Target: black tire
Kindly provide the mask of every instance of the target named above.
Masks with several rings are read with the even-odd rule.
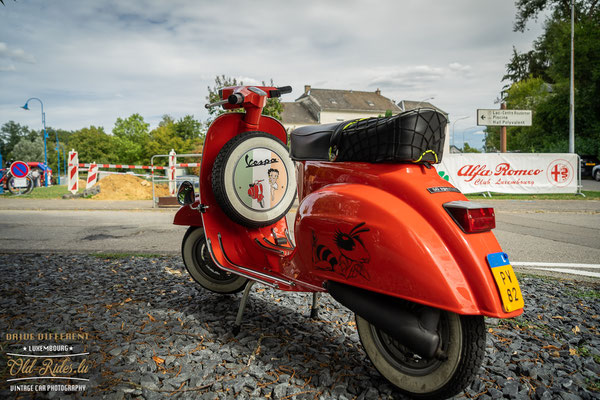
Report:
[[[230,294],[242,291],[246,286],[248,279],[222,270],[215,264],[210,255],[204,231],[202,227],[190,227],[184,236],[182,243],[182,257],[187,270],[193,279],[204,288],[210,291],[221,294]]]
[[[596,170],[595,175],[594,173],[594,178],[596,181],[600,181],[600,169]]]
[[[485,325],[483,316],[463,316],[448,312],[442,312],[438,330],[441,348],[447,355],[447,359],[443,361],[435,358],[428,360],[414,354],[380,330],[361,317],[356,315],[357,330],[366,353],[378,371],[391,383],[404,393],[414,398],[433,399],[451,397],[467,388],[474,378],[482,362],[485,351]]]
[[[15,187],[14,184],[14,177],[10,176],[8,179],[7,185],[9,192],[13,194],[14,195],[21,195],[30,193],[33,189],[33,183],[32,179],[28,176],[25,177],[27,184],[25,187]]]
[[[219,152],[212,169],[212,188],[217,202],[225,213],[235,222],[246,227],[255,228],[271,225],[284,217],[292,206],[296,195],[296,180],[294,164],[290,158],[288,149],[283,142],[274,136],[264,132],[253,131],[240,134],[231,139]],[[262,181],[264,199],[259,201],[249,196],[248,189],[256,183],[255,178],[259,172],[263,177]],[[282,189],[279,199],[272,205],[271,192],[269,179],[271,167],[277,170],[277,190]],[[252,158],[247,159],[248,155],[256,151],[265,151],[264,155],[275,153],[276,156],[253,165],[248,163]]]

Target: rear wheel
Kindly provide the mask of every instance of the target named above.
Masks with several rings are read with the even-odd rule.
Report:
[[[368,356],[378,371],[391,383],[397,387],[403,392],[415,398],[444,398],[452,396],[462,391],[471,383],[481,364],[485,350],[485,328],[483,316],[463,316],[443,311],[438,328],[438,333],[440,337],[440,349],[448,357],[444,360],[436,358],[425,359],[415,354],[382,331],[361,317],[356,315],[357,328],[361,341]]]
[[[596,181],[600,181],[600,169],[597,169],[594,175],[594,177]]]
[[[9,192],[15,195],[21,195],[30,193],[33,189],[33,183],[32,179],[28,176],[24,178],[16,178],[12,176],[8,178],[7,184]]]
[[[223,294],[230,294],[239,292],[243,290],[247,283],[247,279],[238,275],[232,274],[221,269],[215,264],[210,255],[207,242],[203,228],[199,227],[190,227],[186,233],[182,242],[182,253],[184,264],[186,268],[194,280],[204,288],[213,292]]]

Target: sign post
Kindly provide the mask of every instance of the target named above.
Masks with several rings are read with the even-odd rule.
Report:
[[[532,110],[506,110],[506,103],[501,103],[501,110],[493,109],[477,109],[477,125],[482,126],[500,126],[501,128],[500,142],[501,152],[504,153],[507,151],[506,140],[506,126],[532,126]]]

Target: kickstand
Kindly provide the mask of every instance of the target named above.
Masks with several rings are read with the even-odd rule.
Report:
[[[321,293],[319,292],[313,292],[312,297],[312,303],[310,317],[312,319],[318,319],[318,303]]]
[[[239,307],[235,322],[233,329],[233,334],[236,335],[240,332],[242,318],[250,291],[253,285],[257,281],[249,280],[245,287]]]

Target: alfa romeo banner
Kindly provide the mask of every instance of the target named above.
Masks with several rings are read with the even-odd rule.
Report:
[[[578,156],[574,154],[547,154],[494,153],[482,154],[466,153],[468,154],[450,154],[445,156],[442,162],[437,167],[438,173],[464,193],[492,192],[505,193],[576,193],[578,188]]]

